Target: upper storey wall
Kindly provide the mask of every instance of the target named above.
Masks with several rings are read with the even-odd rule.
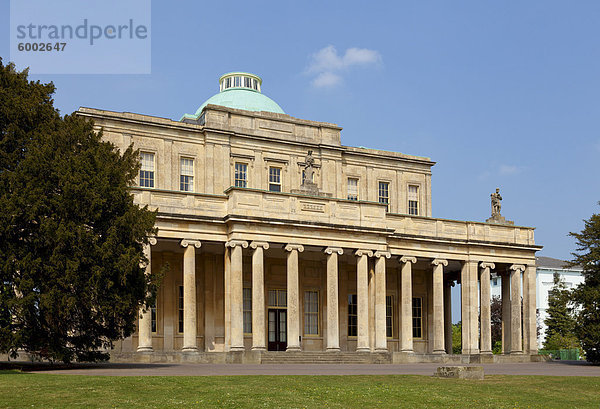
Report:
[[[316,167],[314,179],[320,190],[336,198],[346,199],[348,195],[348,178],[358,179],[358,200],[377,202],[379,198],[379,182],[385,183],[389,186],[390,213],[408,214],[408,186],[418,186],[419,216],[431,216],[431,167],[435,163],[426,158],[370,149],[342,146],[340,142],[340,127],[332,124],[298,119],[282,114],[252,112],[208,105],[199,124],[182,123],[167,119],[128,113],[121,113],[83,108],[77,114],[93,119],[97,127],[104,129],[104,138],[124,150],[131,143],[141,151],[155,153],[155,188],[179,191],[180,161],[182,157],[194,159],[194,192],[214,194],[221,194],[234,183],[234,163],[247,164],[247,188],[269,190],[269,167],[281,168],[281,191],[288,192],[300,188],[304,161],[308,150],[312,149]]]

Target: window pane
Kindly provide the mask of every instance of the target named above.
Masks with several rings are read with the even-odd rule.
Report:
[[[179,286],[178,308],[178,331],[179,333],[183,333],[184,329],[184,323],[183,325],[184,319],[184,290],[183,286]]]
[[[277,291],[275,290],[269,290],[268,293],[268,305],[271,306],[277,306]]]
[[[348,336],[357,336],[357,294],[349,294],[348,297]]]
[[[348,200],[358,200],[358,179],[354,178],[348,178],[348,186],[347,190],[348,190],[347,196]]]
[[[408,213],[411,215],[417,215],[419,214],[418,205],[419,197],[418,193],[419,187],[415,185],[409,185],[408,190]]]
[[[235,187],[247,187],[247,164],[243,163],[236,163],[235,166],[235,176],[234,181]]]
[[[156,300],[154,304],[151,308],[151,320],[152,332],[155,333],[157,332],[157,317]]]
[[[270,191],[279,192],[281,191],[281,168],[274,167],[270,167],[269,170],[269,189]]]
[[[154,187],[154,153],[142,152],[140,154],[141,167],[140,170],[140,187]]]
[[[284,290],[278,290],[278,306],[281,307],[286,307],[287,305],[287,292]]]
[[[252,333],[252,288],[243,288],[243,327],[244,333]]]
[[[393,296],[389,295],[387,296],[386,297],[386,336],[388,337],[392,337],[393,335]]]
[[[379,182],[378,197],[378,202],[380,203],[389,204],[389,183],[387,182]]]
[[[413,321],[413,338],[422,338],[422,300],[420,297],[412,298]]]
[[[318,333],[318,291],[305,291],[304,304],[304,334],[317,335]]]

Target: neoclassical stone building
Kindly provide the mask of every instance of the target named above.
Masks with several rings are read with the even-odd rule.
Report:
[[[431,210],[431,160],[425,157],[342,145],[338,125],[294,118],[261,92],[261,78],[245,73],[230,73],[220,78],[220,91],[191,115],[185,115],[178,121],[137,114],[82,108],[77,113],[93,120],[106,139],[123,149],[132,144],[140,150],[141,164],[138,186],[132,189],[136,202],[158,210],[158,234],[147,249],[153,270],[169,265],[153,309],[141,313],[137,334],[117,344],[113,355],[204,357],[241,355],[259,357],[266,351],[307,351],[388,352],[388,356],[432,356],[452,353],[450,288],[459,282],[461,287],[462,354],[481,356],[491,354],[490,319],[490,273],[502,275],[504,311],[503,328],[510,339],[505,354],[536,355],[535,254],[534,229],[500,222],[471,222],[433,218]]]

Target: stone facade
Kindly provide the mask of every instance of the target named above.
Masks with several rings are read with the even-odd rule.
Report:
[[[297,119],[285,114],[248,111],[207,104],[200,119],[189,123],[142,115],[81,108],[77,115],[92,119],[105,138],[123,150],[132,143],[144,155],[139,187],[131,188],[136,202],[158,210],[158,234],[147,249],[151,259],[150,268],[158,270],[168,265],[155,310],[140,313],[138,333],[116,345],[115,352],[157,354],[184,352],[189,354],[268,350],[390,352],[440,355],[452,353],[450,287],[460,281],[462,290],[463,354],[491,354],[489,306],[491,273],[505,274],[510,283],[507,291],[510,347],[504,352],[514,354],[534,354],[538,351],[535,336],[535,255],[534,228],[519,226],[439,219],[431,216],[431,159],[379,150],[342,146],[340,138],[341,128],[333,124]],[[301,189],[308,150],[314,159],[311,192]],[[521,317],[521,289],[524,306]]]

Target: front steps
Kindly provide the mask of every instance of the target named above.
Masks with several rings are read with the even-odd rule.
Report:
[[[180,363],[237,364],[401,364],[432,363],[462,365],[467,364],[479,364],[533,362],[540,362],[548,359],[548,357],[539,355],[459,355],[409,354],[398,352],[377,353],[309,351],[292,352],[252,351],[226,352],[204,352],[186,353],[179,351],[161,352],[157,351],[152,353],[118,352],[111,353],[110,362],[145,363]]]
[[[392,363],[392,355],[389,353],[371,353],[367,352],[363,353],[351,352],[310,352],[263,352],[261,358],[261,364],[379,364]]]

